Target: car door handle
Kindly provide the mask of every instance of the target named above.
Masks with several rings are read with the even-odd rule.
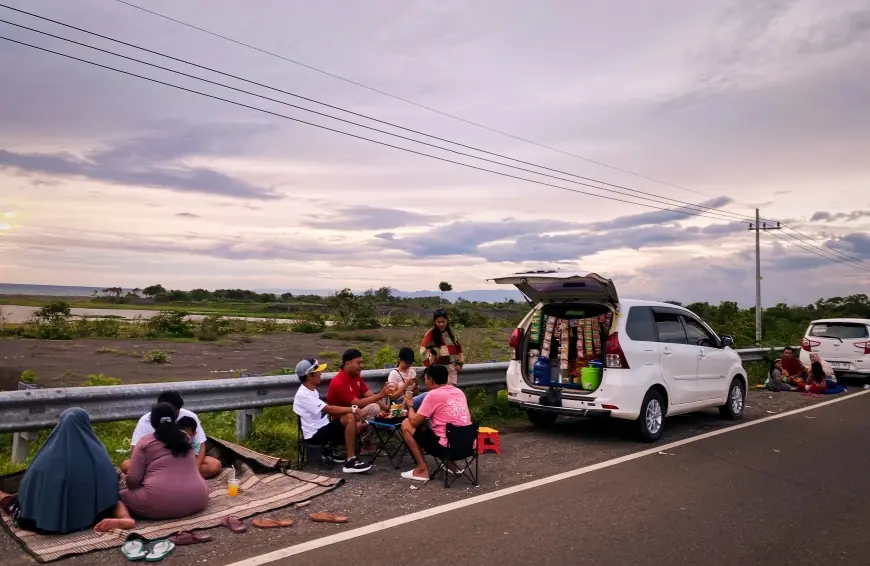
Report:
[[[706,358],[706,354],[703,350],[699,352],[699,358],[703,359]]]
[[[663,350],[662,348],[662,353],[665,355],[671,355],[672,351],[668,348],[666,346]]]

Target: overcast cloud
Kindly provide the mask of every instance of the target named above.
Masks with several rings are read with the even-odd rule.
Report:
[[[843,261],[863,260],[861,271],[791,245],[790,230],[762,235],[765,303],[812,301],[822,296],[865,292],[870,281],[870,115],[865,108],[870,96],[870,65],[870,7],[865,0],[740,0],[494,1],[314,3],[297,0],[264,0],[253,5],[225,0],[149,0],[149,8],[455,115],[587,158],[582,159],[494,133],[215,38],[109,0],[8,0],[13,6],[420,131],[613,185],[596,189],[494,165],[357,128],[0,24],[2,35],[361,136],[540,182],[626,201],[609,200],[437,161],[133,78],[0,40],[0,76],[7,77],[0,94],[0,282],[138,287],[159,282],[169,287],[342,288],[434,289],[445,278],[458,290],[491,288],[485,279],[517,270],[549,267],[595,271],[616,278],[621,295],[687,301],[754,300],[754,235],[747,229],[754,208],[818,240],[803,246]],[[5,19],[328,113],[340,113],[0,9]],[[688,203],[727,211],[699,217]],[[636,206],[650,193],[662,197],[652,207]]]

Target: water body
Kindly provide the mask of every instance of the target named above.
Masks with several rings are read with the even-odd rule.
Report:
[[[115,318],[120,317],[127,320],[142,319],[148,319],[160,313],[160,311],[152,310],[130,309],[72,308],[70,313],[74,316],[94,318]],[[28,321],[39,307],[12,305],[0,305],[7,323],[19,323]],[[224,318],[231,319],[254,321],[273,321],[277,323],[287,324],[295,321],[291,319],[265,318],[258,317],[224,316]],[[199,321],[209,315],[190,314],[188,320]]]

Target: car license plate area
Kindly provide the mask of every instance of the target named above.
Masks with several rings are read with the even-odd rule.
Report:
[[[851,367],[849,363],[837,362],[830,362],[831,367],[834,369],[838,369],[847,370]]]

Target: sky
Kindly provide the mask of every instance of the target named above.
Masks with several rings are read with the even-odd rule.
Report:
[[[504,136],[180,25],[111,0],[5,0],[8,5],[263,84],[256,86],[0,8],[0,18],[273,98],[268,101],[0,23],[0,35],[255,107],[245,108],[0,40],[0,282],[133,287],[325,289],[389,287],[409,291],[435,288],[445,279],[457,290],[497,288],[486,279],[532,268],[595,272],[614,279],[623,298],[755,303],[755,238],[748,225],[754,210],[818,240],[797,247],[784,231],[761,234],[763,304],[806,303],[825,297],[865,292],[870,281],[870,112],[870,73],[870,5],[864,0],[705,0],[633,0],[445,1],[373,0],[363,3],[290,1],[150,0],[148,8],[316,68],[517,137]],[[271,87],[534,165],[523,165],[326,108],[264,87]],[[556,188],[444,162],[275,116],[295,118],[397,146],[569,189]],[[289,103],[499,162],[489,163],[287,107]],[[638,205],[670,208],[689,203],[727,211],[726,218],[693,216]],[[834,263],[819,247],[848,264]]]

